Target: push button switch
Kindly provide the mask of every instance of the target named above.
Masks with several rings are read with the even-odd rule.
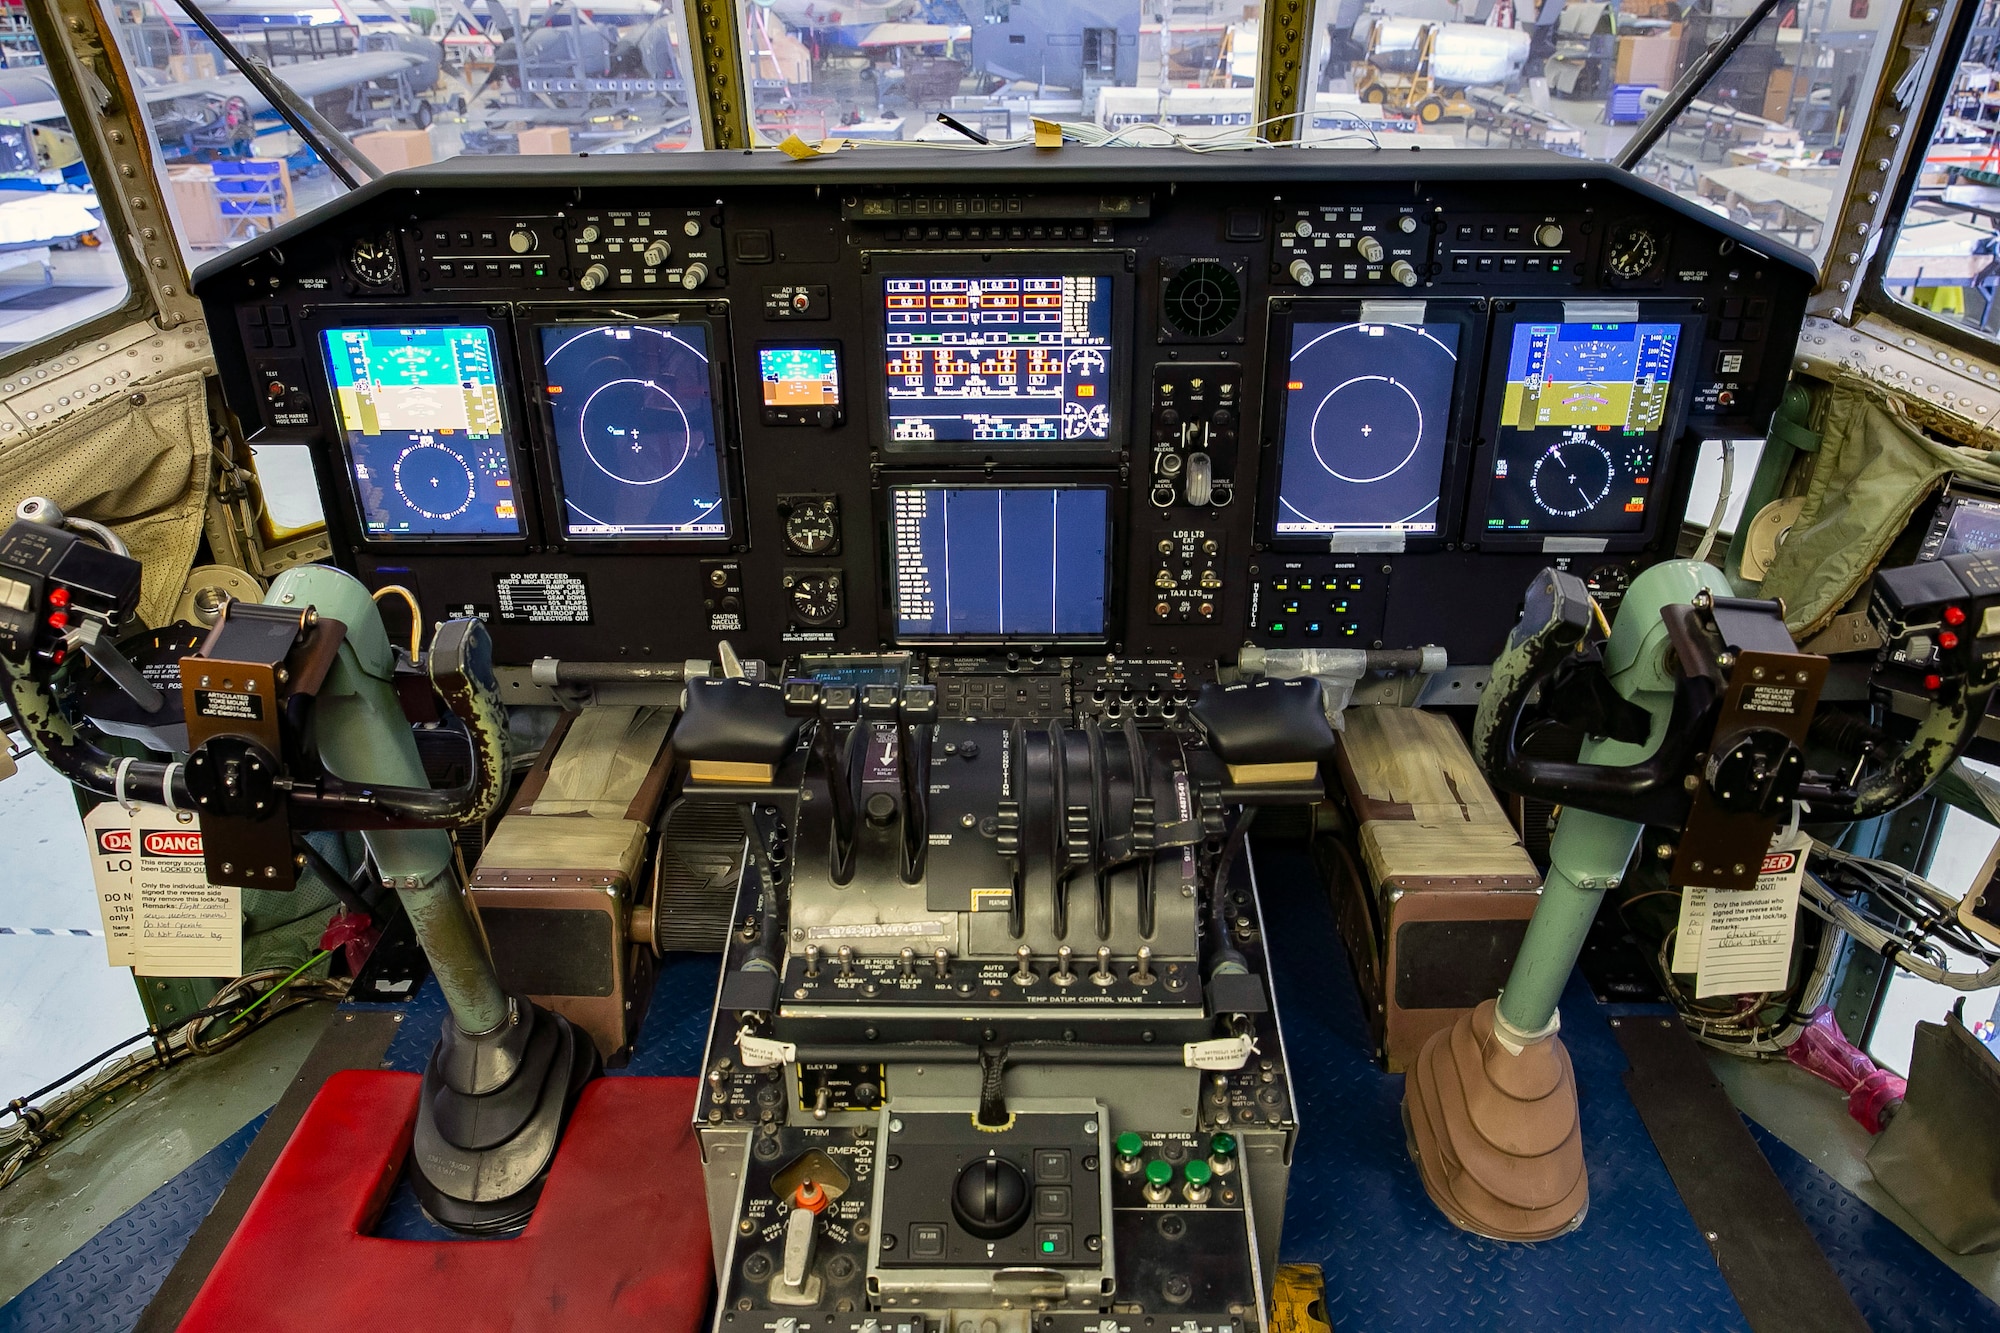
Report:
[[[945,1241],[944,1229],[941,1225],[929,1224],[916,1224],[911,1227],[910,1248],[912,1256],[918,1258],[938,1258],[944,1255]]]

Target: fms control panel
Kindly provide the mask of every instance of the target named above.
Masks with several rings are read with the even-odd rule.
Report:
[[[1241,645],[1446,649],[1455,662],[1491,660],[1536,569],[1562,564],[1608,599],[1673,544],[1700,441],[1764,430],[1811,279],[1801,257],[1605,166],[1531,154],[1320,150],[941,153],[915,148],[797,163],[773,154],[490,163],[470,158],[396,174],[207,266],[199,276],[232,400],[259,444],[310,448],[339,560],[372,582],[411,585],[427,608],[485,618],[501,659],[676,659],[719,634],[754,656],[903,650],[1060,666],[1064,707],[1087,695],[1102,661],[1227,662]]]

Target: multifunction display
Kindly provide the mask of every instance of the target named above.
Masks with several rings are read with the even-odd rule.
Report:
[[[717,432],[706,326],[699,324],[551,324],[538,329],[566,536],[582,539],[714,539],[728,536],[729,518]]]
[[[346,449],[365,535],[371,539],[425,538],[470,539],[519,536],[523,528],[513,480],[493,331],[482,325],[442,325],[425,327],[340,327],[323,330],[322,341],[338,424]]]
[[[884,279],[887,408],[891,438],[896,444],[1106,441],[1112,432],[1112,278],[1107,275],[1013,275],[895,276]]]
[[[1082,486],[936,486],[894,487],[889,494],[897,634],[903,639],[1094,639],[1105,634],[1109,568],[1109,488]]]
[[[830,345],[761,346],[758,351],[763,423],[770,425],[832,425],[840,419],[843,405],[838,348]]]
[[[1300,322],[1294,324],[1283,404],[1283,441],[1274,529],[1278,535],[1329,536],[1344,533],[1429,534],[1438,531],[1441,485],[1458,363],[1460,326],[1453,323]]]
[[[1681,330],[1679,323],[1523,323],[1514,327],[1496,439],[1484,526],[1489,533],[1637,533],[1643,530],[1659,465]]]

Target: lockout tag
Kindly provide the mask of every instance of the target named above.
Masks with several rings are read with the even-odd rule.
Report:
[[[207,880],[199,822],[190,815],[178,815],[159,805],[140,805],[132,819],[135,885],[137,890],[137,974],[144,976],[236,977],[241,974],[241,893],[236,887],[211,885]]]
[[[796,1055],[796,1045],[745,1032],[739,1035],[739,1046],[743,1065],[754,1068],[765,1068],[794,1062]]]
[[[1796,840],[1766,852],[1755,887],[1739,891],[1713,891],[1708,894],[1708,921],[1703,935],[1695,998],[1781,991],[1789,982],[1794,931],[1808,839],[1801,834]]]
[[[1233,1070],[1242,1068],[1256,1048],[1253,1039],[1245,1034],[1230,1037],[1216,1038],[1184,1044],[1184,1065],[1191,1068],[1215,1070]]]
[[[83,819],[90,850],[93,880],[104,931],[108,965],[115,967],[132,966],[136,961],[135,932],[136,907],[135,860],[131,819],[124,808],[114,800],[97,805]]]

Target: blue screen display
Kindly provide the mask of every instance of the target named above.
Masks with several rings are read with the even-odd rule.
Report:
[[[991,486],[911,486],[891,490],[898,637],[933,639],[1092,639],[1105,634],[1109,578],[1109,490],[1100,487]]]
[[[572,539],[694,539],[727,537],[729,525],[710,376],[706,328],[700,325],[614,323],[601,325],[557,325],[539,329],[562,494],[564,533]]]
[[[891,440],[903,448],[959,442],[1012,443],[1109,440],[1111,433],[1112,278],[1104,275],[1004,275],[891,277],[884,279],[886,382]]]
[[[338,423],[347,448],[365,534],[369,539],[515,537],[523,530],[511,468],[493,333],[484,326],[326,328],[321,337]]]

